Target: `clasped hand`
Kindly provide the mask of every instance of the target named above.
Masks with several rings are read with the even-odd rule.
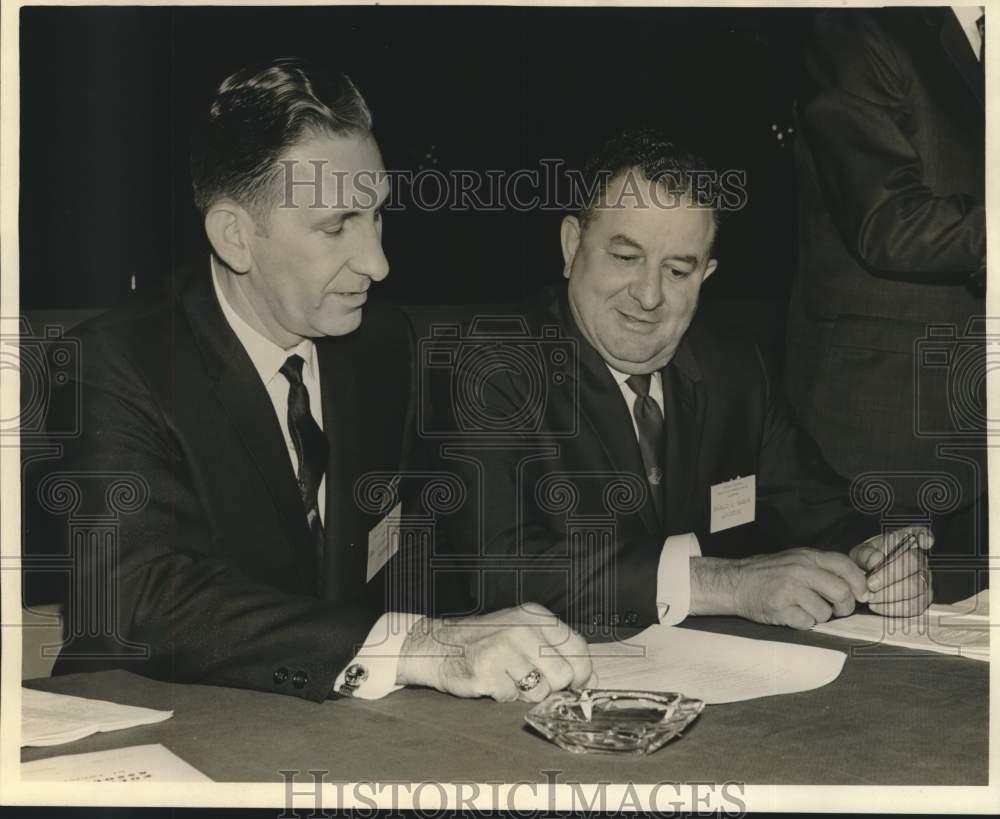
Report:
[[[867,603],[872,612],[886,616],[905,617],[922,613],[932,601],[931,579],[926,555],[933,544],[933,536],[926,527],[907,527],[882,535],[878,535],[854,547],[848,555],[808,548],[799,548],[737,561],[733,592],[736,614],[755,621],[807,629],[834,616],[846,616],[854,612],[856,602]],[[887,561],[887,555],[907,537],[911,540]]]
[[[499,701],[524,700],[537,703],[554,691],[569,687],[579,687],[591,682],[592,668],[588,646],[584,638],[540,604],[528,603],[518,607],[500,610],[486,615],[451,619],[426,618],[415,625],[404,643],[397,673],[397,683],[405,685],[424,685],[462,697],[489,696]],[[516,683],[527,678],[532,679],[532,687],[522,691]],[[534,683],[532,671],[538,672],[538,681]]]

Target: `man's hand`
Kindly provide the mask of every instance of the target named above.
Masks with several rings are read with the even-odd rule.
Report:
[[[835,616],[845,616],[853,613],[856,601],[869,599],[865,575],[854,560],[840,553],[800,547],[771,555],[762,555],[740,560],[727,560],[715,558],[691,558],[691,614],[732,614],[762,623],[784,625],[799,629],[808,629]]]
[[[868,604],[871,611],[886,616],[912,616],[922,613],[933,600],[931,577],[926,554],[932,548],[934,541],[931,531],[925,526],[913,526],[878,535],[854,547],[850,553],[851,559],[867,572],[871,572],[867,579],[869,593]],[[885,556],[898,544],[912,535],[911,542],[891,560],[885,562]]]
[[[449,619],[426,618],[416,623],[403,645],[396,681],[402,685],[424,685],[462,697],[489,696],[499,701],[512,701],[519,698],[531,702],[541,701],[552,691],[585,685],[591,679],[592,669],[588,646],[584,639],[542,605],[528,603],[519,607],[504,609],[487,615]],[[515,684],[529,675],[537,670],[540,681],[526,692]]]

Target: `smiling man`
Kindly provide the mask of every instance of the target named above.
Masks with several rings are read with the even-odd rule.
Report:
[[[545,363],[570,342],[576,351],[576,367],[512,367],[500,344],[496,368],[476,360],[475,373],[490,373],[473,390],[455,391],[464,400],[483,400],[479,408],[456,406],[457,441],[447,448],[444,464],[464,476],[472,499],[451,521],[451,549],[478,566],[468,586],[475,603],[485,609],[532,599],[586,629],[679,622],[689,614],[726,614],[800,628],[853,612],[858,601],[885,615],[917,614],[931,602],[925,553],[932,541],[924,528],[876,535],[880,523],[853,512],[844,485],[826,466],[814,445],[795,425],[754,341],[698,320],[696,313],[701,286],[718,268],[711,252],[718,227],[715,209],[696,202],[694,180],[705,164],[652,132],[622,134],[596,154],[583,174],[590,200],[561,223],[561,242],[568,286],[545,294],[525,314]],[[531,406],[542,406],[538,425],[511,428],[485,445],[462,433],[459,418],[525,419]],[[884,555],[899,542],[902,550],[882,565]]]
[[[169,287],[80,327],[81,376],[62,390],[49,417],[57,424],[79,409],[79,437],[67,442],[64,456],[53,463],[53,478],[77,482],[91,512],[113,503],[116,481],[132,485],[134,504],[118,516],[112,552],[95,543],[76,553],[77,565],[66,608],[66,640],[55,674],[121,667],[168,680],[244,687],[321,700],[338,693],[375,698],[406,684],[431,686],[457,695],[537,700],[552,690],[587,682],[591,666],[585,643],[540,605],[447,623],[387,607],[387,574],[397,571],[394,560],[380,567],[368,546],[385,521],[355,497],[363,476],[404,473],[408,464],[415,399],[412,332],[402,312],[367,304],[370,287],[385,278],[390,268],[382,249],[382,207],[389,192],[367,105],[347,77],[318,75],[293,59],[235,73],[220,85],[192,155],[193,190],[213,252],[204,263],[171,279]],[[53,519],[64,525],[66,509],[49,504]],[[56,543],[73,543],[66,529]]]

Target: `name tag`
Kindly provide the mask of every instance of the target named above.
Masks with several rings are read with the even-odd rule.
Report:
[[[711,505],[710,533],[715,533],[747,523],[754,522],[755,515],[756,476],[752,475],[717,484],[712,486],[710,491]]]
[[[397,503],[389,513],[370,531],[368,539],[368,554],[366,582],[370,582],[399,549],[399,532],[401,512],[401,503]]]

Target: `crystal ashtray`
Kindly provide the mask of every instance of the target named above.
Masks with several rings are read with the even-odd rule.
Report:
[[[525,716],[526,721],[540,733],[563,749],[576,753],[618,753],[639,755],[652,753],[677,736],[702,712],[705,702],[676,693],[603,689],[584,689],[579,691],[567,690],[556,692],[531,709]]]

